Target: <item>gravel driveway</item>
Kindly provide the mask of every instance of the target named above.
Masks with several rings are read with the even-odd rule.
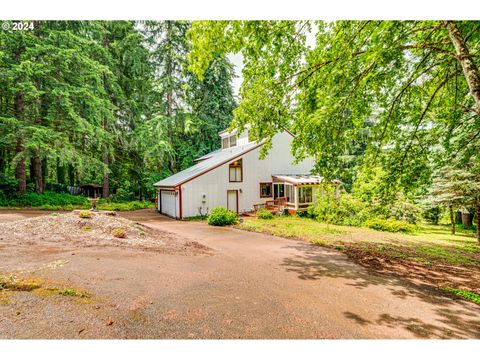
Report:
[[[17,272],[88,291],[92,296],[87,303],[60,297],[42,297],[32,293],[15,292],[4,305],[0,303],[0,338],[480,338],[480,306],[448,296],[426,285],[397,278],[379,276],[351,262],[342,254],[296,241],[233,229],[210,227],[204,223],[174,221],[149,210],[121,214],[154,230],[172,232],[190,241],[196,241],[212,249],[211,253],[189,256],[110,247],[69,248],[52,246],[41,248],[25,246],[13,249],[0,246],[0,273]],[[0,222],[18,219],[10,213],[4,216],[0,211]],[[47,266],[53,263],[61,266]]]

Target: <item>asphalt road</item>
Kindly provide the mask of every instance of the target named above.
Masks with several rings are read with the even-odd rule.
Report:
[[[94,295],[90,304],[79,304],[70,300],[43,298],[30,294],[12,296],[15,301],[0,306],[0,338],[255,338],[480,338],[480,306],[453,298],[429,286],[393,277],[379,276],[353,263],[342,254],[297,241],[232,229],[211,227],[203,223],[174,221],[150,211],[139,211],[122,215],[157,230],[174,232],[190,240],[195,240],[213,249],[212,254],[192,256],[167,255],[133,249],[103,248],[38,248],[33,245],[22,249],[7,249],[0,247],[0,273],[21,269],[35,276],[40,276],[87,290]],[[44,266],[61,260],[65,261],[58,267]],[[15,220],[16,216],[4,215],[3,221]]]

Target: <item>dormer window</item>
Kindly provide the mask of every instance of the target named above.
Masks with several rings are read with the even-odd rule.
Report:
[[[237,139],[236,135],[231,135],[231,136],[223,138],[222,141],[222,148],[225,149],[231,147],[233,147],[237,145]]]
[[[240,134],[236,129],[228,131],[226,130],[218,133],[221,139],[221,149],[227,149],[233,147],[247,145],[250,141],[248,136],[249,130],[247,126]]]
[[[229,147],[229,138],[227,137],[228,138],[223,138],[222,141],[222,148],[225,149]]]

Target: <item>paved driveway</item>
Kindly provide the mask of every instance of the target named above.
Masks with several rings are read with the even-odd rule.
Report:
[[[30,304],[32,315],[25,315],[20,322],[7,316],[0,320],[0,337],[40,337],[175,338],[480,338],[480,306],[451,298],[427,286],[396,278],[378,276],[351,262],[344,255],[300,242],[227,228],[215,228],[199,222],[185,222],[175,221],[152,212],[142,211],[122,215],[156,229],[173,232],[211,247],[215,251],[210,255],[190,256],[166,255],[135,250],[100,248],[76,249],[73,256],[69,253],[56,253],[54,249],[39,251],[27,250],[18,255],[20,260],[30,263],[44,263],[61,258],[69,259],[67,264],[54,270],[43,270],[42,274],[83,287],[95,294],[98,302],[78,309],[64,305],[54,313],[45,303],[36,305],[38,310]],[[45,325],[38,321],[35,312],[43,314]]]
[[[188,277],[193,276],[195,280],[191,282],[183,295],[183,306],[193,309],[203,309],[210,317],[227,324],[213,332],[226,337],[333,338],[444,338],[457,337],[480,338],[480,307],[474,304],[452,299],[428,286],[397,278],[379,276],[352,262],[345,255],[301,242],[228,228],[218,228],[195,222],[180,222],[161,217],[151,219],[143,218],[143,223],[160,230],[172,231],[200,242],[216,250],[215,256],[202,259],[185,259],[191,265]]]

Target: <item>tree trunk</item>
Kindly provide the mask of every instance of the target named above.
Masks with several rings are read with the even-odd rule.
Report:
[[[26,177],[25,164],[25,160],[22,156],[22,159],[16,163],[15,173],[15,177],[17,181],[17,191],[21,194],[26,194]],[[15,117],[18,121],[22,121],[24,106],[24,96],[23,91],[19,91],[15,94],[14,101],[14,113]],[[16,155],[17,155],[23,151],[23,142],[22,144],[21,134],[17,134]],[[15,61],[19,64],[21,60],[21,54],[24,49],[22,48],[17,48],[15,52]]]
[[[42,167],[42,163],[40,159],[37,154],[37,156],[34,156],[32,160],[34,173],[35,181],[35,192],[39,194],[43,193],[43,184]]]
[[[104,151],[103,156],[103,162],[107,168],[104,170],[102,196],[105,198],[109,197],[110,194],[109,189],[109,160],[108,147],[106,144],[103,148]],[[109,44],[110,40],[108,35],[105,35],[103,39],[103,47],[108,50],[109,48]],[[108,93],[107,82],[107,78],[105,72],[103,75],[103,81],[105,89]],[[107,121],[105,118],[103,122],[103,128],[105,132],[107,129]]]
[[[2,149],[1,151],[0,149],[0,174],[4,175],[6,167],[6,151]]]
[[[15,177],[18,182],[17,185],[17,191],[21,194],[25,194],[26,192],[26,181],[25,160],[23,159],[19,161],[18,161],[16,165],[15,172]],[[16,153],[18,154],[23,150],[23,146],[21,141],[20,138],[17,142],[16,149]]]
[[[476,65],[475,64],[463,37],[455,21],[446,21],[445,23],[451,40],[455,48],[457,59],[461,65],[465,77],[471,94],[473,96],[475,103],[475,111],[480,115],[480,74]]]
[[[75,173],[74,168],[72,164],[69,164],[68,167],[68,171],[69,185],[73,187],[74,185],[75,187]]]
[[[480,205],[477,205],[476,210],[476,236],[478,244],[480,245]]]
[[[23,158],[16,163],[15,175],[17,182],[17,191],[21,194],[26,194],[26,180],[25,159]],[[22,92],[17,92],[15,96],[14,103],[14,108],[15,116],[17,120],[21,120],[24,107],[24,97]],[[19,137],[16,144],[16,156],[23,151],[23,146],[22,141]]]
[[[45,191],[47,183],[48,171],[48,162],[47,158],[45,158],[41,161],[42,175],[42,193]]]
[[[452,235],[453,234],[455,234],[455,224],[453,212],[453,207],[451,204],[449,207],[450,214],[451,228]]]
[[[65,183],[65,166],[60,164],[60,162],[59,158],[57,158],[56,171],[57,179],[57,183],[60,184],[64,185]]]
[[[473,215],[473,213],[471,212],[462,212],[462,223],[465,228],[468,229],[472,227]]]
[[[109,192],[109,175],[108,171],[109,161],[108,151],[106,147],[105,148],[103,157],[103,161],[107,168],[106,168],[104,172],[103,183],[103,197],[105,198],[109,197],[110,193]]]

